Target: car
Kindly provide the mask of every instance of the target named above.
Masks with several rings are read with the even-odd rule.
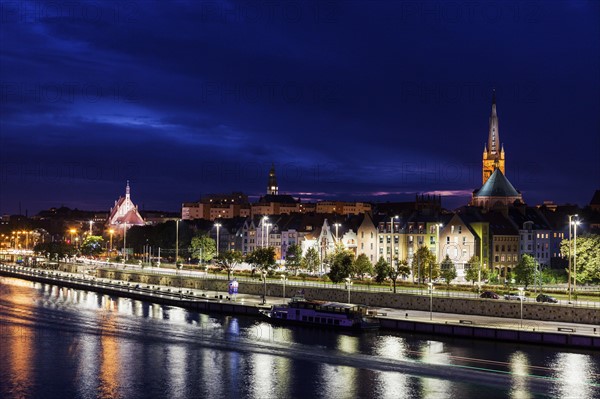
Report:
[[[504,295],[504,297],[507,300],[520,300],[524,301],[526,300],[525,296],[518,293],[511,293]]]
[[[558,303],[558,300],[555,298],[551,296],[544,294],[539,294],[536,298],[536,302],[556,303]]]
[[[490,291],[485,291],[481,293],[480,298],[494,299],[498,299],[500,298],[499,295],[494,292]]]

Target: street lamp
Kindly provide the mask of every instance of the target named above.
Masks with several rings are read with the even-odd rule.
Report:
[[[263,292],[262,303],[263,305],[266,304],[266,278],[267,274],[266,270],[262,269],[261,273],[263,280]]]
[[[216,255],[218,258],[219,252],[219,230],[221,226],[221,224],[219,223],[215,223],[214,226],[215,226],[217,230],[216,241]]]
[[[336,242],[339,241],[338,228],[342,225],[339,223],[335,223],[334,225],[336,230],[336,234],[335,238]]]
[[[110,228],[112,229],[109,229],[110,239],[110,250],[109,254],[107,254],[108,257],[111,252],[112,252],[113,248],[113,239],[114,229]]]
[[[428,283],[429,288],[430,298],[430,320],[432,320],[432,299],[433,287],[433,283],[431,282]]]
[[[285,289],[287,277],[287,276],[283,274],[280,276],[283,284],[283,303],[285,303]]]
[[[568,298],[569,304],[571,301],[571,297],[572,291],[571,287],[572,279],[572,275],[571,260],[572,254],[571,250],[572,244],[572,240],[571,236],[572,226],[573,223],[571,218],[579,216],[576,214],[574,215],[568,215],[569,221],[568,227],[569,229],[569,244],[568,265]]]
[[[124,261],[126,261],[128,257],[127,256],[126,237],[127,229],[127,223],[125,223],[123,224],[124,236],[123,253],[123,257]]]
[[[524,296],[523,291],[524,293],[524,288],[522,287],[518,287],[519,294],[520,300],[520,312],[521,326],[521,330],[523,327],[523,304]]]
[[[264,231],[265,224],[268,219],[268,217],[267,216],[263,216],[261,223],[261,247],[263,247],[265,246]]]
[[[176,222],[176,239],[175,258],[175,262],[176,270],[178,270],[178,240],[179,230],[178,225],[179,223],[179,219],[177,219]]]
[[[439,244],[440,236],[440,228],[443,226],[442,223],[437,223],[436,226],[436,257],[438,264],[440,261],[440,242]]]
[[[348,304],[350,304],[350,294],[352,283],[352,281],[350,277],[348,277],[344,280],[346,281],[346,286],[348,290]]]
[[[71,229],[69,230],[70,234],[70,244],[73,245],[73,236],[76,232],[76,230],[75,229]]]
[[[573,222],[574,236],[574,250],[573,255],[574,253],[573,268],[573,290],[576,296],[577,279],[576,281],[577,273],[577,241],[577,226],[581,223],[579,222],[581,221],[577,220]]]
[[[269,241],[270,231],[269,232],[270,226],[273,224],[269,223],[267,223],[265,224],[266,228],[266,245],[268,249],[269,245]]]
[[[92,233],[92,228],[93,220],[90,220],[89,223],[89,234],[91,237]]]
[[[394,231],[394,219],[398,219],[400,217],[396,215],[390,218],[390,243],[391,249],[390,247],[391,254],[390,258],[391,262],[390,263],[393,269],[394,251],[394,235],[393,237]]]

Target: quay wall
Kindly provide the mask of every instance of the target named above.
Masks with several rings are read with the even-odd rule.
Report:
[[[139,291],[129,286],[122,286],[115,284],[103,284],[79,277],[57,276],[46,275],[39,271],[33,271],[23,272],[0,265],[0,276],[14,277],[42,283],[53,284],[78,289],[89,290],[101,293],[145,301],[168,306],[176,306],[199,312],[217,312],[229,314],[240,314],[257,317],[260,315],[261,305],[246,305],[223,300],[223,295],[209,295],[205,298],[190,298],[183,289],[170,292],[151,293]],[[381,328],[385,329],[424,334],[442,335],[466,338],[518,342],[557,346],[576,347],[588,349],[600,349],[600,337],[561,332],[523,331],[503,328],[410,320],[378,316]],[[215,280],[203,280],[213,282]],[[273,284],[272,289],[277,285]]]
[[[434,312],[513,318],[521,318],[521,305],[519,301],[493,300],[483,300],[476,298],[445,297],[438,294],[432,298],[431,305]],[[99,269],[96,276],[100,277],[152,285],[162,285],[207,291],[226,292],[228,288],[226,280],[187,277],[151,274],[135,271],[108,269]],[[523,319],[600,325],[600,308],[571,307],[554,304],[537,303],[531,300],[523,302]],[[426,311],[430,311],[430,297],[426,295],[420,295],[386,292],[350,291],[351,302],[365,304],[371,307]],[[337,288],[328,288],[296,285],[292,286],[286,285],[286,296],[290,297],[299,290],[303,290],[307,298],[338,302],[348,302],[348,291]],[[259,279],[255,282],[239,281],[238,293],[254,295],[262,295],[264,291],[263,283]],[[267,283],[267,296],[283,296],[283,283]]]

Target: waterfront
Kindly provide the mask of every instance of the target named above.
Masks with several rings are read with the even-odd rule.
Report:
[[[354,335],[303,328],[277,328],[255,318],[199,314],[181,309],[83,291],[0,277],[0,398],[38,397],[125,398],[148,397],[245,397],[254,398],[307,397],[480,398],[484,388],[486,397],[531,398],[535,397],[592,398],[599,394],[600,361],[596,352],[401,334],[377,333]],[[531,373],[545,378],[528,378]],[[480,369],[496,369],[497,373]]]

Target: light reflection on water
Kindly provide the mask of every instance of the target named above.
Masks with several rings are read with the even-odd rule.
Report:
[[[125,398],[150,397],[218,397],[278,398],[293,397],[352,398],[481,398],[481,384],[486,384],[486,399],[505,397],[519,399],[543,397],[590,399],[599,396],[599,388],[589,384],[592,379],[598,384],[599,363],[597,353],[569,353],[555,349],[486,342],[430,338],[398,334],[376,333],[353,335],[313,329],[275,327],[265,322],[242,317],[199,314],[180,309],[93,293],[0,278],[0,398],[38,397]],[[498,368],[511,373],[507,378],[493,377],[488,381],[469,381],[461,366]],[[427,364],[444,371],[439,377],[405,373],[402,364]],[[540,371],[557,380],[533,392],[529,375]],[[496,363],[483,362],[479,359],[493,359]]]

